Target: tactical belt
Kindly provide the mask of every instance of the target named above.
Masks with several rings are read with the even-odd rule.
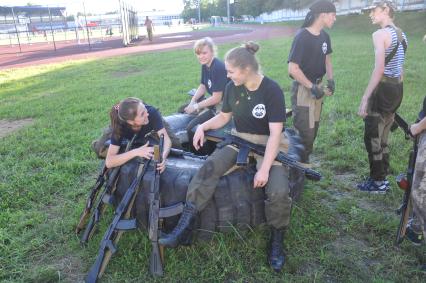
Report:
[[[398,84],[402,83],[402,77],[392,77],[382,76],[381,80],[380,81],[385,83]]]

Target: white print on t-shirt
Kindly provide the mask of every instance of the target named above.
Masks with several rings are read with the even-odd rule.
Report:
[[[325,55],[327,51],[327,44],[325,41],[322,45],[322,50]]]
[[[208,88],[210,89],[212,85],[212,83],[210,79],[208,79]]]
[[[266,115],[266,111],[265,106],[264,104],[258,104],[253,108],[252,113],[253,117],[260,119],[262,118]]]

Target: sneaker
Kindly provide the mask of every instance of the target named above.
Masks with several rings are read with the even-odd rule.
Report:
[[[357,189],[361,191],[368,192],[374,194],[385,194],[389,189],[389,185],[386,184],[386,180],[384,181],[375,181],[369,178],[368,180],[361,183],[357,184]]]
[[[423,240],[423,235],[422,233],[418,233],[414,231],[414,230],[411,226],[411,222],[409,222],[406,227],[406,231],[405,235],[409,241],[410,241],[415,245],[421,245],[421,244]]]
[[[383,181],[383,182],[386,186],[389,190],[390,188],[390,183],[388,179],[387,181],[386,177]]]

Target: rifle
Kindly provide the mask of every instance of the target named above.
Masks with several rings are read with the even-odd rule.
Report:
[[[409,219],[410,214],[412,210],[412,206],[410,197],[411,193],[413,178],[416,160],[418,149],[418,140],[412,134],[407,123],[404,120],[399,114],[395,113],[395,121],[398,125],[404,132],[406,139],[414,138],[413,143],[413,148],[410,152],[409,160],[406,174],[403,173],[399,174],[396,179],[398,185],[404,192],[402,203],[396,211],[397,215],[401,216],[396,236],[395,245],[399,245],[403,240],[405,236],[407,223]]]
[[[216,140],[222,141],[221,146],[227,145],[231,144],[239,148],[236,162],[237,166],[243,166],[247,165],[247,158],[250,151],[251,151],[259,155],[264,156],[266,149],[266,147],[262,145],[252,143],[239,137],[226,133],[224,135],[215,133],[214,131],[208,131],[205,135]],[[301,163],[284,153],[280,151],[276,156],[275,160],[287,166],[294,168],[303,172],[308,179],[316,181],[319,181],[322,177],[320,173],[314,170],[302,166]]]
[[[209,156],[205,155],[197,155],[193,153],[182,150],[181,149],[171,148],[170,151],[169,155],[175,156],[178,157],[187,157],[192,158],[205,160]]]
[[[115,211],[113,220],[105,234],[102,240],[97,258],[95,262],[92,266],[86,278],[87,283],[96,282],[102,276],[111,257],[117,251],[116,244],[124,231],[131,230],[136,228],[136,219],[129,219],[135,199],[141,188],[140,184],[149,165],[150,159],[145,164],[141,163],[139,166],[137,175],[126,192]]]
[[[83,211],[80,216],[80,219],[76,227],[75,232],[77,234],[79,234],[81,230],[83,230],[85,226],[90,213],[93,206],[93,202],[95,201],[100,189],[103,185],[105,181],[105,175],[107,171],[107,168],[104,164],[96,180],[95,184],[91,190],[90,194],[87,199],[85,207]]]
[[[125,231],[137,229],[136,218],[129,219],[133,208],[136,197],[142,189],[141,183],[151,160],[148,160],[145,165],[139,165],[138,171],[137,175],[126,192],[116,209],[113,220],[105,234],[101,243],[97,259],[91,268],[86,278],[86,282],[95,282],[102,276],[111,257],[116,251],[116,245],[124,232]],[[149,238],[152,243],[152,250],[150,258],[150,270],[153,275],[159,276],[163,275],[163,258],[161,248],[158,244],[158,239],[160,222],[162,218],[174,216],[182,213],[183,209],[183,203],[179,203],[169,206],[160,208],[160,194],[159,190],[160,180],[160,174],[156,167],[157,163],[161,163],[162,150],[164,142],[164,136],[160,140],[160,145],[154,146],[154,154],[155,162],[154,167],[155,173],[154,180],[151,184],[149,198]]]
[[[81,215],[75,231],[78,235],[82,229],[83,230],[89,216],[90,215],[90,219],[79,242],[83,245],[87,244],[88,241],[92,236],[95,230],[94,229],[96,224],[99,223],[101,216],[104,212],[107,204],[112,204],[112,194],[114,193],[115,185],[121,167],[117,167],[109,169],[104,165],[101,173],[98,177],[97,181],[90,194],[86,202],[86,205]],[[132,139],[128,142],[124,151],[127,152],[131,147],[137,135],[134,135]],[[105,185],[104,189],[98,199],[97,197],[101,188],[105,182],[105,177],[108,171],[109,172],[109,176]],[[92,212],[93,204],[97,198],[95,209],[91,215],[90,214]]]
[[[160,138],[159,145],[154,147],[154,180],[155,181],[151,182],[149,194],[149,217],[148,226],[149,224],[148,234],[152,245],[150,257],[150,272],[155,276],[162,276],[164,272],[163,269],[163,247],[160,248],[158,241],[159,230],[160,224],[159,225],[160,217],[159,219],[160,209],[160,171],[155,167],[162,162],[162,158],[164,142],[164,135],[161,135]]]

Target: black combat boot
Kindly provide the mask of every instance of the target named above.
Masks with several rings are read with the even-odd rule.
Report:
[[[285,229],[277,229],[273,227],[271,227],[271,235],[269,244],[268,249],[268,262],[274,271],[279,272],[281,271],[285,263],[285,254],[283,250],[283,241]]]
[[[176,226],[170,234],[166,234],[160,237],[158,241],[159,244],[166,247],[173,248],[177,247],[181,243],[183,239],[187,239],[192,230],[196,215],[197,211],[195,206],[192,202],[187,202],[184,208],[181,216]]]

